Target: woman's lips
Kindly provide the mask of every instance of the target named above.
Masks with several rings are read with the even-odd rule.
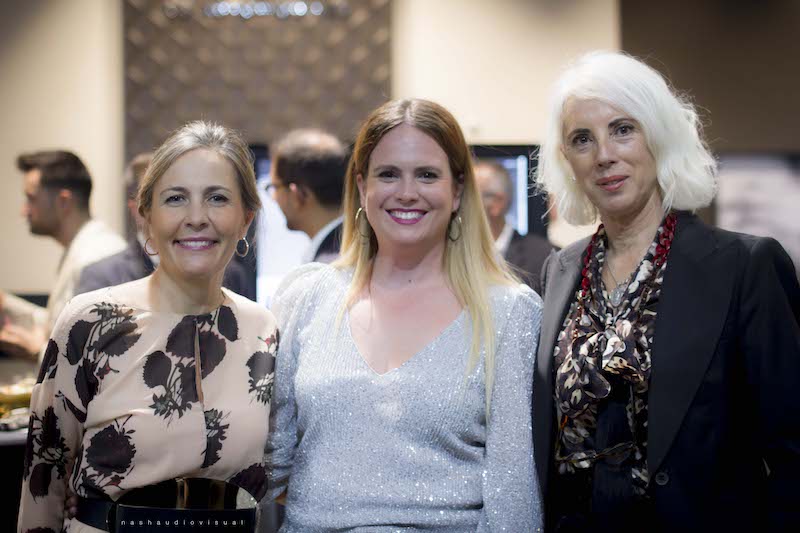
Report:
[[[613,192],[621,188],[628,176],[609,176],[611,177],[602,178],[596,182],[598,186],[605,190],[609,192]]]
[[[180,247],[180,248],[192,251],[202,251],[207,250],[213,247],[217,242],[213,240],[195,239],[187,239],[185,240],[177,240],[173,243]]]
[[[426,213],[425,211],[417,210],[389,210],[388,213],[395,222],[405,225],[412,225],[418,223],[423,218]]]

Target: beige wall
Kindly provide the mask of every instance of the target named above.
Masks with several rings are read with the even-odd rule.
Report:
[[[20,176],[14,166],[15,156],[22,151],[58,147],[74,150],[86,161],[96,182],[92,202],[94,214],[121,231],[123,222],[121,170],[123,166],[123,75],[122,2],[99,0],[33,0],[15,3],[13,14],[0,17],[0,116],[4,120],[0,133],[0,220],[5,261],[0,261],[0,287],[17,292],[48,292],[62,250],[50,239],[31,237],[19,213],[22,197]],[[543,128],[546,96],[549,86],[564,63],[584,51],[596,48],[619,48],[619,0],[394,0],[392,10],[392,97],[420,96],[433,99],[450,108],[461,122],[470,141],[488,143],[530,143],[539,141]]]
[[[0,115],[2,122],[0,137],[0,220],[3,258],[0,262],[0,288],[25,293],[49,291],[62,249],[52,239],[29,236],[26,222],[19,215],[23,199],[21,176],[14,164],[19,152],[52,148],[65,148],[76,152],[86,163],[94,179],[93,214],[121,232],[123,224],[122,188],[121,179],[123,164],[123,71],[121,2],[101,0],[27,0],[14,3],[13,9],[5,9],[0,19]]]
[[[581,53],[593,49],[620,49],[619,8],[617,0],[394,0],[392,28],[392,98],[423,97],[437,101],[454,113],[470,142],[522,144],[540,141],[543,132],[549,87],[564,64]]]

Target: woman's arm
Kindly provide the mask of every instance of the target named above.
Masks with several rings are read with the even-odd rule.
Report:
[[[800,291],[794,267],[788,255],[774,239],[756,239],[749,251],[749,260],[743,276],[739,302],[739,328],[747,372],[748,386],[757,402],[760,439],[763,444],[763,459],[769,469],[768,490],[765,501],[770,502],[766,530],[781,531],[800,523],[800,508],[797,503],[797,481],[800,477]]]
[[[273,303],[272,310],[277,320],[280,337],[275,364],[274,391],[270,413],[269,432],[266,458],[269,475],[269,489],[265,501],[271,500],[284,493],[287,489],[297,443],[297,412],[294,383],[300,347],[298,332],[309,317],[314,318],[308,303],[308,295],[317,279],[320,265],[313,264],[302,267],[290,274],[277,291]],[[333,319],[333,317],[324,317],[323,319]]]
[[[68,306],[59,318],[47,346],[37,382],[32,393],[31,404],[31,415],[24,464],[18,531],[61,531],[64,519],[64,507],[68,477],[82,437],[85,408],[79,400],[76,389],[78,363],[67,359],[67,352],[74,357],[79,353],[67,345],[75,339],[69,332],[76,326],[76,321]]]
[[[496,340],[495,375],[487,432],[483,489],[483,507],[478,532],[510,531],[521,532],[541,531],[543,515],[538,481],[533,459],[531,405],[534,365],[541,320],[541,299],[527,287],[516,295],[516,299]]]

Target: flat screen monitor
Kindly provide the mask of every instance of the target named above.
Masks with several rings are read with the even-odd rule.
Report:
[[[514,185],[515,193],[507,217],[507,222],[522,235],[532,233],[547,237],[547,228],[546,219],[547,205],[544,195],[533,188],[532,176],[536,168],[538,145],[472,145],[471,149],[476,159],[481,160],[490,160],[498,162],[508,171]]]

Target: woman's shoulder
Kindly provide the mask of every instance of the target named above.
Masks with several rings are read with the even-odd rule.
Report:
[[[347,288],[352,277],[352,270],[334,267],[328,264],[318,263],[309,263],[299,267],[285,276],[275,293],[271,303],[271,308],[274,314],[279,318],[291,309],[303,308],[307,307],[304,303],[316,301],[322,298],[339,298],[340,293]]]
[[[223,291],[228,301],[231,302],[232,311],[236,314],[238,319],[242,319],[260,323],[265,322],[275,324],[275,319],[271,311],[261,304],[251,300],[248,298],[223,287]]]
[[[81,317],[91,314],[98,307],[115,305],[116,301],[111,297],[110,290],[110,286],[85,293],[77,295],[70,299],[63,309],[58,319],[58,322],[70,322]]]
[[[543,306],[543,302],[540,296],[532,289],[527,285],[518,282],[518,284],[494,285],[490,287],[490,299],[492,303],[492,307],[501,315],[512,312],[517,313],[526,311],[539,313]]]
[[[336,285],[345,285],[349,282],[350,272],[334,267],[329,264],[319,263],[308,263],[299,267],[287,274],[281,282],[275,294],[275,300],[285,300],[287,297],[298,296],[318,287],[323,286],[327,288],[331,288]]]

